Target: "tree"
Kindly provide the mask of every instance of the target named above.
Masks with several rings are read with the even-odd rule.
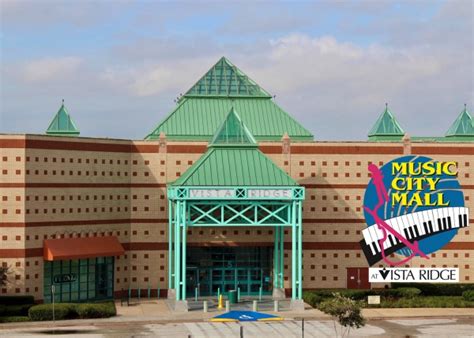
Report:
[[[365,325],[365,320],[362,315],[361,310],[362,307],[360,303],[350,298],[343,296],[338,293],[333,293],[333,298],[324,301],[320,304],[319,309],[333,318],[336,336],[344,337],[349,335],[350,330],[353,328],[359,328]],[[338,323],[340,328],[339,333],[337,327],[336,322]]]
[[[4,266],[0,267],[0,286],[6,286],[8,282],[8,277],[9,267],[7,266]]]

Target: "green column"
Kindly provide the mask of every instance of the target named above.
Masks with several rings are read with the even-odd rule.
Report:
[[[280,258],[279,263],[280,261],[280,267],[279,269],[280,273],[279,280],[279,284],[280,288],[283,288],[284,286],[284,227],[279,227],[280,235],[280,251],[279,249]]]
[[[278,226],[275,226],[274,231],[274,251],[273,272],[274,276],[273,281],[273,288],[279,288],[279,270],[280,266],[279,257],[280,257],[279,252],[280,247],[279,243],[279,239],[280,235],[279,228]]]
[[[168,255],[169,253],[168,262],[169,260],[168,267],[168,288],[170,289],[175,289],[174,282],[173,267],[174,263],[173,258],[173,250],[174,252],[173,243],[173,212],[172,207],[173,203],[170,199],[168,202],[168,216],[169,220],[168,239]]]
[[[297,242],[296,219],[296,203],[297,202],[293,201],[292,206],[292,225],[291,223],[292,229],[292,277],[291,281],[292,289],[292,299],[296,299],[296,291],[297,283],[296,285],[297,271],[298,270],[297,263]]]
[[[180,272],[181,247],[180,242],[181,218],[180,211],[181,207],[181,203],[179,200],[176,202],[175,215],[175,222],[174,226],[175,232],[175,270],[174,268],[175,276],[175,286],[176,300],[180,300],[180,289],[181,283]]]
[[[298,280],[298,290],[297,299],[302,299],[302,277],[303,259],[302,238],[302,203],[300,200],[298,203],[298,218],[297,222],[298,230]]]
[[[186,299],[186,245],[187,229],[186,224],[187,226],[187,218],[186,201],[182,202],[181,210],[182,208],[181,215],[181,221],[182,237],[182,241],[181,245],[182,249],[182,263],[181,268],[182,266],[181,281],[182,288],[181,295],[181,299],[184,300]]]

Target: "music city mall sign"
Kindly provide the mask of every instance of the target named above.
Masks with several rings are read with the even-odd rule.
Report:
[[[410,268],[403,266],[416,257],[415,264],[423,266],[429,264],[430,255],[446,246],[456,235],[459,231],[468,226],[469,218],[469,211],[464,205],[464,196],[457,178],[457,163],[452,161],[440,162],[427,157],[411,155],[392,160],[379,168],[374,164],[370,164],[368,169],[372,176],[365,193],[363,206],[367,228],[363,230],[363,238],[360,243],[370,267],[382,263],[381,268],[369,268],[369,282],[459,282],[459,268],[425,268],[424,267]]]

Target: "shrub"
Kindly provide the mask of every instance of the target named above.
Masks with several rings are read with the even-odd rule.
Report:
[[[393,289],[392,289],[398,297],[405,298],[413,298],[421,294],[421,290],[417,288],[411,287],[401,287],[403,288]]]
[[[365,325],[365,320],[362,315],[361,310],[361,303],[349,298],[338,293],[334,293],[333,298],[327,299],[321,303],[319,309],[325,313],[330,315],[333,319],[339,323],[341,327],[340,334],[342,336],[348,335],[351,328],[359,328]],[[335,326],[336,335],[337,337],[338,333],[336,327]],[[347,328],[344,331],[343,328]]]
[[[0,305],[15,305],[30,304],[34,304],[34,297],[32,296],[0,296]]]
[[[367,307],[395,308],[474,308],[474,302],[468,301],[459,296],[423,296],[419,297],[410,298],[388,299],[382,299],[381,304],[376,306],[372,305],[367,305]]]
[[[58,320],[80,318],[108,318],[116,315],[116,310],[114,302],[108,302],[104,303],[63,303],[55,304],[55,319]],[[44,321],[53,319],[53,308],[52,304],[44,304],[40,305],[36,305],[30,308],[29,313],[29,318],[34,321]]]
[[[308,292],[303,292],[303,299],[305,302],[313,307],[317,307],[319,304],[324,298],[320,295],[315,293],[316,292],[306,291]]]
[[[474,290],[466,290],[468,291],[464,291],[462,295],[464,299],[464,300],[474,302]]]
[[[78,304],[76,308],[77,313],[80,318],[106,318],[111,317],[116,315],[116,310],[115,305],[112,301],[107,303],[89,304]]]
[[[474,284],[464,284],[442,283],[438,284],[422,283],[392,283],[392,287],[396,289],[406,287],[413,287],[421,290],[421,294],[425,296],[461,296],[464,291],[470,290],[474,290]]]
[[[42,321],[53,320],[53,308],[52,304],[43,304],[39,305],[36,305],[30,308],[28,313],[29,317],[32,321]],[[70,319],[77,318],[77,313],[75,309],[76,304],[63,303],[59,303],[54,305],[55,311],[55,320]]]
[[[25,316],[0,316],[0,323],[18,322],[25,322],[30,320],[29,317]]]
[[[33,306],[33,304],[22,304],[20,305],[6,305],[0,306],[0,316],[28,316],[28,314],[29,308]]]

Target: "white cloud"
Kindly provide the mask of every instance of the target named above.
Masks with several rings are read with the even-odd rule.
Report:
[[[83,62],[83,59],[76,57],[61,57],[59,58],[45,58],[31,61],[24,64],[21,70],[22,79],[26,82],[34,83],[39,82],[45,82],[55,80],[62,77],[69,77],[76,72]]]

